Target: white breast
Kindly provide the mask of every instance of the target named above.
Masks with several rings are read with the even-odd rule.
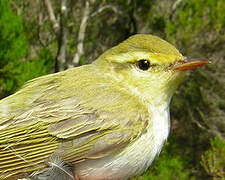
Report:
[[[77,167],[77,171],[80,177],[84,177],[80,179],[84,179],[126,179],[132,175],[134,176],[140,174],[148,168],[151,164],[157,154],[160,153],[162,146],[164,142],[167,138],[169,133],[169,113],[168,104],[163,104],[155,108],[155,106],[150,106],[149,110],[151,115],[152,121],[148,128],[147,132],[144,134],[124,151],[119,154],[115,155],[111,157],[105,158],[102,160],[92,160],[85,163],[81,164],[81,166]]]

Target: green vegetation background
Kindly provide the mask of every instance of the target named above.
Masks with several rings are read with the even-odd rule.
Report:
[[[134,178],[139,180],[156,179],[164,180],[209,179],[225,179],[225,84],[225,15],[225,0],[186,0],[176,1],[172,0],[164,1],[155,0],[151,1],[145,0],[138,0],[134,1],[122,0],[113,1],[109,0],[103,0],[91,4],[93,13],[99,7],[109,4],[115,5],[121,11],[118,16],[112,15],[113,11],[107,10],[89,20],[84,41],[85,52],[81,58],[79,64],[89,63],[104,51],[135,33],[151,33],[166,39],[178,47],[182,53],[189,57],[206,57],[212,61],[212,65],[188,74],[187,79],[176,93],[171,106],[172,121],[171,134],[162,152],[147,172],[142,176]],[[43,2],[39,1],[18,0],[12,1],[0,0],[0,98],[4,98],[17,90],[27,81],[39,76],[54,72],[59,45],[57,37],[54,33],[50,21],[46,20],[40,25],[37,18],[42,14],[47,17]],[[67,57],[69,63],[77,49],[77,36],[84,7],[84,1],[71,1],[69,15],[66,21],[68,30]],[[60,15],[59,3],[52,2],[56,14]]]

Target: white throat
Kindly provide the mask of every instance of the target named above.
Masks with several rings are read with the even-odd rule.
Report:
[[[169,107],[169,103],[164,101],[160,101],[165,103],[155,104],[149,105],[149,109],[151,116],[152,120],[152,124],[150,129],[147,130],[152,131],[153,135],[154,133],[154,146],[155,146],[154,150],[156,154],[159,154],[161,150],[163,144],[167,138],[169,134],[170,126],[170,118]]]

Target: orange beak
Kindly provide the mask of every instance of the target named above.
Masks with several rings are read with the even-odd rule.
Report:
[[[179,61],[174,65],[173,70],[178,71],[184,71],[197,68],[198,67],[200,67],[204,65],[212,63],[210,61],[205,59],[194,58],[192,59],[186,59],[183,61]]]

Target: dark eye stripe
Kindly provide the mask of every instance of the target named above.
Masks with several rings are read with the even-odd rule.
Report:
[[[144,59],[140,60],[137,62],[137,64],[138,68],[144,71],[149,69],[150,67],[150,62],[148,60]]]

